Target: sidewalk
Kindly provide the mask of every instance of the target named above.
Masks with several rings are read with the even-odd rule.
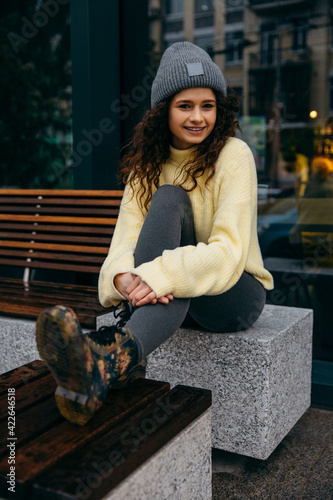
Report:
[[[314,408],[310,408],[266,461],[255,459],[213,449],[213,500],[219,500],[297,500],[333,500],[333,411]]]

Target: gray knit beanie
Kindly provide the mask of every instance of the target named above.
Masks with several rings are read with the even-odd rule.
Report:
[[[152,85],[151,98],[151,107],[171,96],[185,89],[195,87],[204,87],[219,91],[225,95],[227,93],[225,80],[222,71],[212,60],[208,53],[199,47],[189,42],[178,42],[169,47],[164,53],[161,59],[157,73]]]

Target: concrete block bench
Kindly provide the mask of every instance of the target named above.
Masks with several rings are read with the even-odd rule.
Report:
[[[180,383],[195,387],[211,389],[213,395],[212,414],[212,445],[216,448],[260,459],[267,459],[276,447],[310,406],[312,351],[312,310],[278,306],[266,305],[261,316],[252,328],[242,332],[226,334],[213,333],[191,329],[180,329],[148,357],[147,377],[156,380],[167,380],[172,386]]]
[[[100,500],[183,500],[187,499],[208,500],[212,499],[211,472],[211,420],[210,415],[211,395],[209,391],[179,385],[171,390],[168,383],[143,379],[137,380],[124,389],[111,391],[102,407],[86,425],[81,427],[70,423],[60,415],[53,396],[56,383],[42,361],[35,361],[0,376],[0,499],[35,500],[91,499]],[[16,419],[9,420],[9,411],[15,413]]]
[[[35,337],[36,323],[34,320],[4,317],[0,317],[0,343],[1,347],[0,354],[0,375],[21,366],[22,365],[33,361],[39,358]]]

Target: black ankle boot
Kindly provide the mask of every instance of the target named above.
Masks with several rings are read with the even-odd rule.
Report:
[[[86,423],[100,407],[104,401],[110,388],[117,388],[122,387],[135,378],[144,377],[145,373],[145,360],[139,364],[137,344],[129,329],[123,326],[102,327],[96,332],[84,335],[74,312],[69,308],[62,306],[56,306],[43,311],[37,321],[36,336],[38,351],[55,378],[58,385],[55,396],[58,407],[62,415],[71,422],[82,425]]]

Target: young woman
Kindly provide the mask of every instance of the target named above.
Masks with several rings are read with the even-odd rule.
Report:
[[[257,186],[256,169],[251,151],[243,141],[235,138],[237,99],[227,88],[222,72],[205,51],[187,42],[173,44],[164,54],[152,87],[151,108],[136,127],[131,151],[123,158],[120,167],[120,175],[126,186],[116,227],[109,253],[102,267],[99,282],[99,298],[104,307],[122,307],[117,325],[84,335],[72,310],[63,306],[57,306],[43,312],[37,321],[37,342],[40,354],[57,380],[56,400],[61,413],[72,422],[84,424],[101,405],[111,387],[119,387],[131,379],[144,373],[145,358],[185,322],[195,324],[201,328],[220,333],[242,330],[251,326],[260,315],[265,304],[266,290],[273,287],[272,276],[264,269],[257,237]]]

